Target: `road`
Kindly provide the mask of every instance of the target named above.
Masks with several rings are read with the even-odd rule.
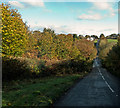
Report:
[[[120,83],[119,79],[118,79],[110,74],[107,70],[101,67],[101,63],[99,58],[98,57],[94,60],[92,72],[87,76],[76,84],[73,88],[68,91],[65,96],[62,96],[60,100],[59,100],[54,104],[55,108],[57,106],[120,106]],[[97,43],[97,47],[98,49],[98,45]]]

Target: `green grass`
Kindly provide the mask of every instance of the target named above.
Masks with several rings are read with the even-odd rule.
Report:
[[[74,84],[77,79],[81,78],[88,73],[82,73],[80,74],[71,75],[61,76],[51,77],[39,79],[29,80],[21,81],[17,81],[9,83],[4,83],[3,92],[3,99],[2,97],[3,106],[47,106],[52,105],[55,101],[57,99],[66,91]]]
[[[108,39],[107,38],[108,42],[112,42],[117,43],[119,41],[116,39]]]

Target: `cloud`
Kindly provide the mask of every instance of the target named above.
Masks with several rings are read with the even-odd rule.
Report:
[[[103,17],[99,14],[83,14],[79,16],[78,19],[81,20],[101,20]]]
[[[101,3],[97,2],[93,2],[94,6],[101,10],[111,10],[111,8],[110,3],[106,2]]]
[[[9,4],[16,7],[21,8],[25,8],[27,4],[27,6],[32,6],[45,7],[43,0],[17,0],[15,1],[8,1]]]
[[[93,3],[93,7],[94,9],[103,10],[107,10],[109,12],[109,16],[111,16],[111,17],[116,15],[115,12],[114,8],[113,10],[113,5],[114,3],[109,2],[106,0],[104,1],[106,2],[100,2],[102,3],[98,2],[91,2]]]
[[[87,2],[91,2],[92,5],[93,3],[93,7],[90,8],[87,12],[87,14],[83,14],[78,17],[79,20],[100,20],[108,17],[112,17],[116,15],[117,12],[116,11],[113,7],[114,3],[108,2],[108,0],[105,0],[105,2],[97,2],[99,1],[100,0],[96,0],[97,1],[96,3],[95,0],[87,0],[89,1]],[[103,15],[98,13],[95,13],[95,10],[105,11],[106,9],[107,13],[108,14]]]
[[[37,22],[37,23],[31,19],[28,23],[28,25],[30,25],[31,30],[41,30],[42,32],[43,28],[50,28],[56,31],[54,32],[59,34],[60,33],[70,34],[68,33],[72,34],[76,34],[80,35],[80,34],[85,36],[86,35],[94,35],[94,34],[99,36],[102,32],[103,33],[106,35],[109,35],[113,33],[117,33],[118,32],[118,28],[117,23],[112,23],[108,24],[104,23],[101,24],[100,22],[97,23],[91,22],[90,21],[88,25],[88,23],[76,24],[70,24],[64,25],[60,24],[62,25],[54,24],[54,25],[49,23],[49,24],[44,22],[44,20],[41,24],[41,21]]]
[[[44,7],[44,3],[43,0],[19,0],[26,3],[29,5],[33,6],[37,6]]]
[[[8,5],[9,4],[16,7],[20,8],[24,8],[24,5],[21,3],[17,1],[8,1]]]

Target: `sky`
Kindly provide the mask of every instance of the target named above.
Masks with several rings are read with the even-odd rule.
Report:
[[[109,35],[113,33],[118,33],[118,1],[116,0],[112,0],[108,2],[108,0],[104,0],[104,2],[100,0],[68,0],[48,0],[11,0],[4,0],[0,2],[0,3],[3,2],[10,4],[11,8],[16,8],[21,15],[24,22],[26,22],[28,26],[29,26],[31,30],[38,30],[42,31],[44,27],[54,29],[56,33],[64,33],[66,34],[73,33],[71,34],[75,33],[79,35],[98,35],[98,36],[102,33],[106,34],[104,35]]]

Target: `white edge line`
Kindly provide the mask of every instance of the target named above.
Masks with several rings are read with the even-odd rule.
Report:
[[[108,87],[111,91],[112,92],[114,93],[115,92],[108,83],[105,79],[101,72],[99,68],[98,69],[100,74]],[[116,96],[118,96],[117,94]]]

